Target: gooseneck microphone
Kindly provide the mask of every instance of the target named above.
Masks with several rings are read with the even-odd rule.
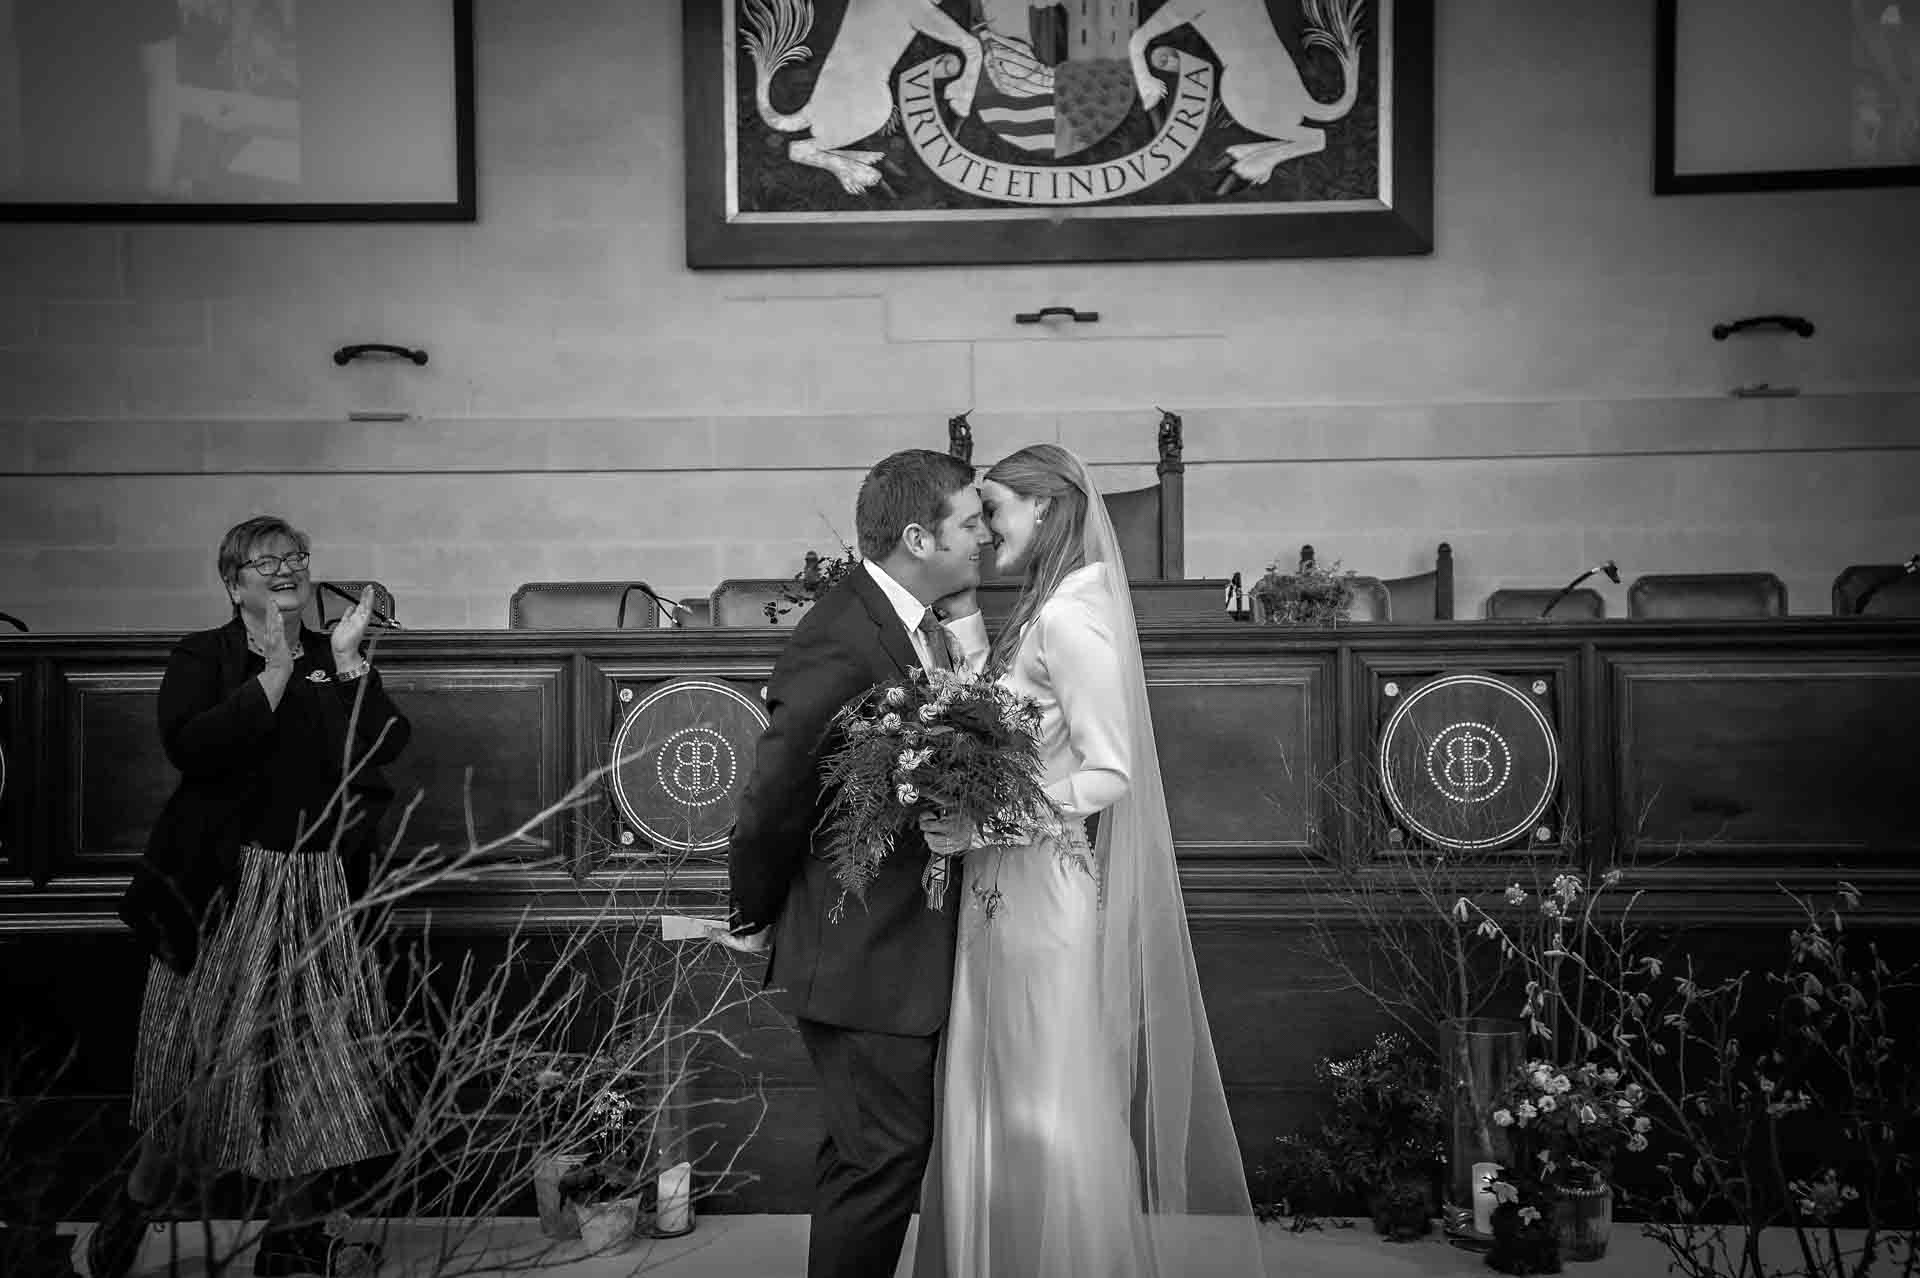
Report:
[[[394,629],[401,629],[400,623],[374,605],[370,605],[370,614],[372,622],[379,628]],[[331,581],[323,581],[319,583],[320,588],[349,601],[357,606],[360,600],[358,595]]]
[[[1920,572],[1920,553],[1908,558],[1898,569],[1888,572],[1863,592],[1857,601],[1853,610],[1853,615],[1863,615],[1867,605],[1874,596],[1884,588],[1905,577]]]
[[[690,615],[691,611],[684,606],[665,599],[643,583],[636,582],[628,585],[622,595],[616,621],[617,628],[625,629],[624,622],[628,594],[635,591],[643,594],[663,611],[671,624],[677,627],[683,618]]]
[[[1575,589],[1597,572],[1603,573],[1616,585],[1621,581],[1615,561],[1609,560],[1586,569],[1565,586],[1548,602],[1539,615],[1541,619],[1545,619]]]

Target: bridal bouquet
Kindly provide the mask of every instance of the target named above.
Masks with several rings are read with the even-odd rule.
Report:
[[[978,828],[983,843],[1015,843],[1058,818],[1056,807],[1041,788],[1038,743],[1039,707],[1032,701],[978,675],[914,668],[905,680],[879,684],[841,710],[834,723],[843,731],[843,743],[826,757],[823,785],[833,792],[825,819],[826,851],[843,891],[832,916],[837,919],[848,892],[864,902],[866,889],[901,836],[915,829],[921,812],[944,809],[962,814]],[[932,854],[922,880],[930,909],[941,910],[947,885],[949,856]]]

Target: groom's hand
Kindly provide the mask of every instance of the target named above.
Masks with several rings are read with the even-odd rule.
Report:
[[[963,813],[945,811],[938,813],[929,811],[921,814],[919,824],[931,852],[949,855],[961,855],[973,849],[977,829]]]

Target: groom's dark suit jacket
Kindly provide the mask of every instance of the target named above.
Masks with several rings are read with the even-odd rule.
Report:
[[[774,924],[767,985],[783,990],[788,1009],[798,1017],[843,1028],[906,1035],[938,1033],[947,1017],[960,895],[956,862],[943,911],[929,910],[920,881],[928,853],[917,829],[901,838],[867,889],[865,905],[849,894],[837,922],[828,916],[842,892],[825,857],[820,761],[838,744],[839,729],[828,730],[835,713],[876,683],[899,678],[920,660],[897,613],[865,567],[860,565],[804,615],[775,666],[766,691],[770,724],[758,744],[752,780],[742,799],[728,849],[735,924]]]

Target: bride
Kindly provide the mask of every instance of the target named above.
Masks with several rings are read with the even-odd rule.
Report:
[[[1062,447],[1039,443],[1000,460],[981,484],[1001,576],[1020,575],[1023,588],[989,655],[988,674],[1040,704],[1045,789],[1063,814],[1059,826],[1019,845],[984,845],[960,817],[924,817],[930,848],[965,855],[952,1007],[944,1046],[944,1105],[922,1198],[914,1277],[1258,1275],[1263,1269],[1243,1169],[1202,1005],[1178,878],[1127,579],[1113,528],[1084,463]]]

